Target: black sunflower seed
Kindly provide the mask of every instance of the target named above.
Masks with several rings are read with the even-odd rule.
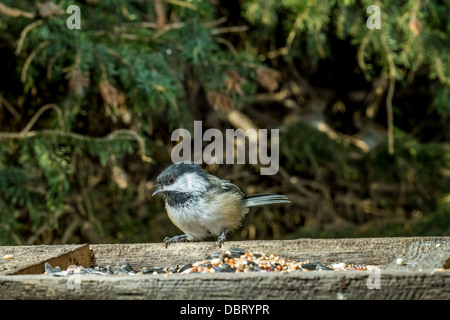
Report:
[[[177,271],[180,273],[181,273],[186,270],[191,268],[194,266],[190,263],[188,264],[187,264],[182,267]]]

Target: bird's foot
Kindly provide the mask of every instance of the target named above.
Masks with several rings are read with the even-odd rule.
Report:
[[[218,238],[217,242],[219,246],[220,249],[222,245],[225,242],[226,238],[226,232],[222,232],[222,233]]]
[[[193,236],[189,234],[182,234],[184,235],[179,235],[169,238],[170,237],[165,237],[163,241],[164,245],[165,243],[165,248],[168,248],[168,245],[173,243],[184,242],[193,241]]]

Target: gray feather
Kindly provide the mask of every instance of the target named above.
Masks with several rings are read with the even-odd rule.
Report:
[[[244,198],[244,203],[246,207],[248,207],[259,206],[268,204],[285,203],[290,203],[289,199],[285,196],[283,195],[254,195],[256,196],[251,196]]]

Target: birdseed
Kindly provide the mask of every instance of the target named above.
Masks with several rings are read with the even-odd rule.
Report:
[[[281,257],[273,253],[261,253],[249,252],[239,248],[231,248],[222,253],[219,252],[211,254],[203,260],[180,266],[179,265],[162,268],[149,266],[133,267],[129,262],[114,266],[108,265],[103,267],[99,266],[86,268],[82,266],[71,266],[64,270],[57,266],[53,267],[47,263],[45,265],[45,274],[56,276],[66,276],[74,274],[126,275],[153,275],[162,274],[166,275],[175,274],[206,273],[236,273],[259,272],[278,272],[284,274],[295,272],[311,272],[344,271],[349,270],[366,271],[380,268],[382,266],[360,264],[362,265],[348,264],[343,262],[322,264],[322,262],[300,261],[295,261]]]

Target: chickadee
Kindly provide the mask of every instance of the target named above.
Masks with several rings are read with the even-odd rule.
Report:
[[[278,203],[291,203],[285,195],[258,195],[246,197],[242,191],[228,180],[224,180],[209,174],[197,164],[181,162],[170,165],[159,175],[156,181],[157,188],[151,196],[161,193],[165,200],[166,209],[169,217],[174,224],[185,233],[171,238],[167,237],[163,240],[167,249],[169,244],[185,241],[201,240],[209,236],[216,236],[220,248],[226,239],[227,233],[240,226],[242,220],[249,211],[249,207]]]

